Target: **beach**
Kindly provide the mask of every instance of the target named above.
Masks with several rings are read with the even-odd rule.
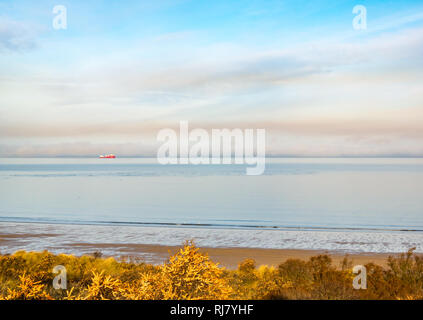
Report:
[[[246,259],[250,258],[255,260],[257,265],[277,266],[281,263],[289,259],[296,259],[307,260],[311,257],[323,254],[330,255],[335,265],[340,265],[345,257],[348,257],[351,262],[355,265],[359,264],[363,265],[371,262],[385,267],[389,256],[398,256],[399,253],[376,253],[372,252],[350,253],[336,251],[326,250],[283,249],[261,248],[233,247],[200,247],[200,252],[207,253],[213,262],[218,262],[220,266],[230,269],[236,269],[239,263]],[[183,245],[165,245],[134,243],[125,243],[81,242],[75,241],[64,244],[61,248],[58,246],[53,246],[33,248],[28,248],[27,251],[41,251],[46,250],[51,251],[57,254],[60,253],[72,254],[78,256],[85,254],[101,253],[103,257],[113,257],[117,259],[126,258],[138,258],[137,260],[141,262],[151,263],[157,265],[166,262],[169,256],[175,254]],[[59,235],[52,233],[26,233],[16,234],[0,232],[0,246],[2,249],[1,253],[13,253],[18,250],[25,250],[20,245],[23,241],[34,243],[47,239],[52,240]]]
[[[239,263],[248,258],[255,260],[257,265],[277,266],[281,263],[289,259],[296,259],[307,260],[311,257],[323,254],[327,254],[331,256],[332,260],[335,265],[340,265],[346,256],[352,261],[353,265],[363,265],[371,262],[382,266],[386,266],[387,260],[390,255],[395,256],[399,254],[373,253],[351,254],[342,254],[334,252],[318,250],[273,249],[251,248],[213,248],[201,247],[200,252],[208,254],[212,261],[217,262],[222,266],[229,269],[236,269]],[[124,252],[130,256],[132,251],[135,256],[141,253],[153,256],[156,264],[165,262],[169,256],[174,254],[183,246],[165,246],[155,245],[127,244],[123,249],[121,245],[116,245],[124,250]],[[93,252],[98,251],[100,252],[105,249],[114,246],[109,244],[94,244],[83,243],[75,245],[75,247],[81,247],[90,248]]]

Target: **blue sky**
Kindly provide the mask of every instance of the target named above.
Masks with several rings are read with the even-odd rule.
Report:
[[[78,155],[110,152],[129,155],[153,155],[158,147],[154,137],[160,128],[176,126],[180,120],[189,120],[194,127],[214,128],[226,127],[267,128],[267,153],[277,155],[423,155],[423,94],[423,3],[419,1],[126,1],[8,1],[0,0],[0,155]],[[367,10],[367,30],[354,30],[352,8],[363,4]],[[53,30],[54,5],[64,5],[67,9],[67,30]]]

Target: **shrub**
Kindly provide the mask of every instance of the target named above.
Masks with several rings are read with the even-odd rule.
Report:
[[[44,291],[45,284],[44,286],[40,281],[36,281],[31,277],[25,274],[24,275],[19,276],[20,282],[16,289],[8,289],[8,293],[6,297],[3,298],[6,300],[48,300],[52,298]]]
[[[169,259],[169,262],[164,265],[162,269],[164,287],[164,299],[227,299],[232,291],[227,282],[223,277],[223,270],[210,260],[208,255],[200,253],[198,248],[191,242],[187,242],[183,248]]]
[[[241,262],[236,270],[228,270],[211,261],[207,255],[200,252],[193,242],[188,242],[162,266],[149,265],[133,259],[117,261],[113,258],[107,258],[88,256],[77,257],[70,255],[54,255],[48,252],[29,252],[19,251],[12,255],[0,255],[0,299],[29,300],[58,299],[77,299],[86,300],[109,299],[151,300],[170,299],[349,299],[423,299],[423,259],[414,253],[414,248],[396,257],[389,257],[386,268],[370,263],[366,265],[367,273],[367,290],[353,290],[352,283],[354,276],[351,262],[346,257],[339,267],[333,265],[329,255],[314,256],[307,261],[296,259],[288,259],[277,267],[265,266],[256,266],[254,259],[247,259]],[[68,290],[56,290],[51,286],[54,275],[51,271],[55,265],[65,265],[67,273]]]

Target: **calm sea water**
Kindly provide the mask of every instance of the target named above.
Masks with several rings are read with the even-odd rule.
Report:
[[[288,243],[267,245],[251,242],[252,230],[269,231],[266,236],[274,238],[275,230],[305,232],[304,241],[309,241],[308,247],[313,247],[311,234],[319,231],[349,234],[356,232],[365,232],[399,234],[407,233],[423,234],[423,159],[293,159],[267,159],[265,175],[259,176],[245,176],[245,165],[161,165],[156,163],[156,159],[143,159],[127,158],[105,159],[72,158],[26,159],[2,158],[0,162],[0,221],[4,223],[41,223],[46,224],[136,227],[160,230],[162,236],[165,228],[184,230],[184,237],[212,230],[247,230],[244,241],[238,237],[236,245],[275,247],[289,247]],[[411,241],[401,240],[404,246],[417,242],[422,238]],[[208,239],[210,246],[219,241]],[[231,245],[229,237],[227,245]]]

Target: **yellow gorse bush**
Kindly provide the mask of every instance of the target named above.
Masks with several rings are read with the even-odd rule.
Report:
[[[267,266],[256,266],[254,259],[247,259],[240,263],[237,270],[228,270],[220,267],[191,242],[186,242],[182,248],[168,259],[163,265],[155,266],[133,261],[117,261],[113,258],[102,259],[101,255],[76,257],[71,255],[54,255],[48,252],[29,252],[19,251],[12,255],[0,255],[0,300],[37,300],[56,299],[79,300],[107,300],[111,299],[140,300],[184,299],[188,300],[209,299],[399,299],[423,299],[423,259],[410,251],[395,258],[389,258],[387,269],[369,262],[366,266],[368,277],[368,290],[354,290],[352,286],[353,275],[351,261],[345,258],[340,267],[335,267],[329,255],[322,255],[311,258],[307,261],[295,259],[288,259],[277,267]],[[68,290],[57,290],[52,287],[54,275],[51,270],[57,265],[66,265]]]
[[[81,300],[98,300],[121,299],[139,300],[172,299],[228,299],[232,291],[223,275],[224,270],[210,260],[208,256],[199,252],[198,248],[190,241],[174,255],[170,257],[168,262],[154,270],[142,273],[134,280],[130,282],[124,282],[119,278],[119,263],[110,258],[102,260],[95,264],[91,263],[92,267],[96,269],[104,267],[110,272],[115,272],[117,275],[105,274],[105,270],[98,272],[93,269],[85,287],[68,290],[63,298],[70,300],[76,299]],[[33,285],[33,290],[40,291],[45,286],[35,283],[28,283]],[[16,294],[10,298],[20,299],[20,295]]]
[[[35,281],[29,276],[25,274],[19,276],[20,282],[16,289],[12,289],[8,288],[8,294],[2,299],[9,300],[47,300],[52,299],[44,290],[45,285],[41,284],[40,281]]]
[[[103,271],[99,273],[93,272],[93,276],[91,282],[86,291],[86,296],[85,294],[84,299],[89,300],[108,300],[112,299],[119,298],[120,294],[120,290],[122,287],[122,283],[118,279],[114,279],[109,275],[105,276]]]
[[[231,287],[228,285],[227,280],[223,278],[223,270],[210,260],[208,255],[200,253],[198,248],[191,242],[187,242],[183,248],[176,254],[170,257],[169,262],[162,267],[162,271],[164,287],[164,299],[185,299],[189,300],[200,299],[227,299],[232,291]]]

